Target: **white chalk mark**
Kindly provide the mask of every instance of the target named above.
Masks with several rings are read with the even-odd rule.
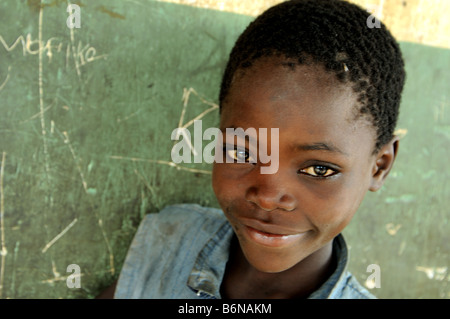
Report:
[[[23,54],[24,57],[26,53],[25,41],[24,37],[22,35],[17,38],[14,43],[10,46],[8,46],[8,45],[2,36],[0,34],[0,41],[5,49],[9,52],[10,52],[15,49],[16,46],[20,43],[22,44]]]
[[[429,279],[440,280],[440,281],[445,280],[448,268],[447,266],[438,267],[434,267],[416,266],[416,270],[419,271],[424,272]],[[448,278],[447,276],[447,280],[450,281],[450,275]]]
[[[65,276],[61,276],[59,272],[57,271],[55,262],[52,259],[52,270],[54,277],[55,278],[44,280],[42,280],[41,283],[47,283],[52,284],[58,281],[66,281],[70,276],[72,279],[74,278],[83,276],[85,274],[76,274],[76,273],[69,275]]]
[[[16,267],[17,256],[19,251],[20,241],[17,241],[15,245],[13,259],[13,267],[11,278],[11,286],[10,291],[15,291],[15,287],[16,269],[15,265]]]
[[[42,113],[40,110],[39,112],[35,114],[29,118],[18,123],[22,124],[27,123],[27,122],[32,120],[42,115]],[[52,103],[43,110],[44,113],[54,106],[55,104],[56,103]]]
[[[117,121],[118,123],[123,122],[139,114],[142,110],[143,109],[140,109],[131,114],[123,118],[118,118]]]
[[[184,130],[193,124],[195,120],[199,120],[209,113],[219,108],[218,105],[203,98],[202,98],[192,87],[188,89],[184,88],[182,97],[183,105],[178,125],[177,138],[179,138],[180,133],[184,137],[191,151],[195,155],[197,155],[196,151],[191,143]],[[157,160],[148,159],[142,158],[128,157],[118,156],[110,156],[109,158],[118,160],[139,161],[153,163],[170,166],[179,170],[187,171],[193,173],[207,174],[210,175],[211,171],[204,170],[185,167],[177,164],[171,161]],[[189,121],[187,123],[183,124],[190,97],[192,93],[196,95],[203,103],[209,105],[210,107]],[[174,145],[177,143],[174,141]]]
[[[142,158],[127,157],[117,156],[109,156],[109,158],[114,159],[122,160],[137,161],[147,162],[151,163],[155,163],[165,165],[176,168],[178,170],[182,170],[194,173],[211,174],[211,172],[209,171],[203,170],[184,167],[177,164],[176,163],[162,160],[154,160]]]
[[[4,87],[9,80],[10,76],[11,66],[8,66],[8,72],[6,78],[2,84],[0,86],[0,91],[2,91]]]
[[[40,117],[42,137],[43,137],[43,143],[45,167],[47,183],[47,186],[50,187],[50,174],[49,157],[47,141],[46,136],[46,129],[44,113],[45,112],[44,105],[43,75],[43,54],[44,48],[42,44],[42,37],[43,15],[43,8],[41,5],[39,12],[38,36],[39,50],[39,72],[38,76],[39,96]],[[50,192],[50,207],[54,206],[53,205],[53,198]]]
[[[200,119],[212,111],[219,109],[218,105],[212,102],[210,102],[203,98],[192,88],[188,90],[184,89],[183,98],[184,102],[182,112],[181,114],[178,128],[186,128],[193,124],[194,122],[195,121]],[[183,125],[184,117],[186,109],[188,104],[189,98],[191,93],[194,93],[203,103],[211,106],[210,108],[204,111],[191,120],[187,122],[187,123]]]
[[[179,138],[180,133],[182,134],[185,140],[188,144],[188,146],[195,157],[197,153],[190,141],[190,138],[187,137],[185,131],[179,128],[183,127],[182,126],[184,121],[184,118],[188,103],[190,94],[196,91],[192,88],[191,87],[188,91],[186,88],[183,88],[183,97],[182,95],[183,106],[180,117],[178,127],[176,138],[177,141]],[[174,146],[175,144],[177,142],[174,142]]]
[[[67,144],[70,150],[75,163],[81,179],[83,187],[86,193],[88,192],[88,189],[86,180],[85,180],[83,172],[79,164],[79,162],[76,155],[74,150],[70,142],[70,140],[67,132],[65,131],[64,130],[63,134],[65,137],[64,143]]]
[[[151,187],[145,178],[135,169],[134,171],[135,173],[144,184],[149,190],[153,196],[154,197],[156,198],[156,194],[153,188],[154,187]]]
[[[40,282],[43,283],[52,284],[58,281],[66,281],[69,276],[72,278],[74,278],[83,276],[85,275],[81,273],[79,274],[74,274],[66,276],[62,276],[56,277],[51,279],[43,280]]]
[[[76,70],[79,78],[81,77],[81,73],[79,63],[78,65],[77,55],[75,49],[75,41],[74,32],[73,28],[69,28],[70,32],[70,36],[71,46],[73,52],[73,56]],[[69,5],[72,3],[69,1],[67,1],[68,5]],[[67,59],[66,61],[67,64]],[[67,56],[65,57],[67,58]]]
[[[85,181],[84,175],[75,152],[74,148],[73,148],[69,138],[68,133],[64,131],[63,134],[65,138],[64,143],[68,145],[69,148],[74,161],[80,176],[85,193],[89,195],[89,192],[86,180]],[[97,218],[100,229],[106,245],[109,253],[110,271],[113,275],[115,273],[114,260],[114,256],[112,252],[112,249],[103,226],[102,221],[99,217],[96,211],[94,210],[96,218]],[[54,123],[53,125],[55,128],[56,126]],[[56,128],[58,132],[60,131]]]
[[[57,271],[56,266],[56,265],[53,259],[52,260],[52,271],[54,275],[55,278],[59,278],[60,277],[60,273]]]
[[[77,221],[77,218],[75,218],[68,226],[55,237],[42,249],[42,253],[44,253],[57,241],[71,228],[74,226]]]
[[[178,128],[182,127],[182,124],[184,120],[184,117],[188,103],[190,94],[193,90],[193,88],[191,88],[188,90],[187,91],[185,87],[183,90],[183,92],[182,101],[184,102],[179,121]]]
[[[2,299],[3,289],[5,263],[5,259],[7,254],[6,244],[5,244],[4,221],[4,200],[3,181],[4,171],[6,156],[6,152],[2,152],[2,158],[0,170],[0,220],[1,242],[1,259],[0,282],[0,299]]]
[[[81,277],[85,275],[86,274],[80,273],[81,274],[74,273],[66,276],[60,276],[53,278],[39,281],[42,283],[52,284],[59,281],[66,281],[69,277],[74,278]],[[102,275],[105,273],[102,271],[100,272],[95,272],[88,274],[94,276],[98,275]]]
[[[191,140],[189,136],[188,138],[186,131],[183,129],[178,128],[177,131],[176,140],[178,140],[180,136],[180,133],[184,138],[184,139],[194,156],[198,156],[196,155],[198,154],[191,142]]]
[[[179,121],[176,139],[174,142],[174,146],[179,138],[180,134],[182,134],[190,149],[194,156],[198,155],[196,151],[191,143],[190,138],[187,137],[184,129],[185,129],[192,125],[194,121],[199,120],[212,111],[217,109],[220,107],[216,104],[208,101],[202,98],[192,87],[188,89],[184,88],[183,91],[182,101],[184,102]],[[201,113],[194,118],[187,122],[188,123],[183,124],[186,111],[191,93],[194,93],[203,103],[212,106]]]
[[[204,116],[212,111],[217,109],[219,108],[218,106],[214,104],[212,107],[206,110],[188,122],[184,125],[183,124],[183,128],[187,128],[188,127],[194,123],[194,121],[199,120],[204,117]]]

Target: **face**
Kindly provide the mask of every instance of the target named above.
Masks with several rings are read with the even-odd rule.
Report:
[[[286,270],[331,244],[332,239],[340,233],[350,221],[368,189],[372,188],[378,157],[373,152],[375,144],[375,130],[371,124],[363,119],[355,120],[356,97],[351,88],[335,80],[334,75],[326,73],[320,66],[297,66],[294,70],[285,66],[281,58],[265,58],[257,61],[253,66],[236,76],[222,109],[220,128],[224,134],[224,156],[248,160],[248,163],[230,163],[224,160],[213,165],[213,188],[219,203],[236,234],[242,251],[250,265],[263,272],[280,272]],[[260,167],[272,164],[260,162],[256,148],[262,147],[270,151],[273,146],[278,150],[278,170],[273,174],[261,174]],[[232,145],[226,143],[226,128],[256,128],[256,135]],[[279,139],[272,139],[270,134],[262,138],[258,128],[279,128]]]

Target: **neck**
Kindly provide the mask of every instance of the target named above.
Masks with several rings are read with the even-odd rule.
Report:
[[[329,277],[336,268],[336,263],[333,257],[332,246],[332,241],[289,269],[278,273],[266,273],[258,270],[248,263],[236,238],[232,243],[229,262],[228,262],[221,288],[221,293],[224,298],[240,299],[245,298],[263,299],[276,298],[284,299],[297,298],[304,298],[320,287]]]

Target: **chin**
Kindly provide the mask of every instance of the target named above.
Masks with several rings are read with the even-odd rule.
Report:
[[[275,274],[283,272],[293,267],[295,265],[288,265],[290,266],[282,265],[273,265],[265,263],[262,265],[260,265],[252,264],[253,267],[260,272],[267,273]]]
[[[273,257],[269,257],[262,261],[255,261],[249,260],[247,259],[250,264],[257,270],[264,273],[272,273],[274,274],[283,272],[290,269],[300,262],[302,260],[295,262],[267,262],[267,259],[272,258]]]
[[[296,258],[293,258],[293,254],[283,250],[271,249],[245,249],[249,247],[241,247],[243,251],[245,257],[247,261],[252,267],[261,272],[266,273],[279,273],[287,270],[293,267],[302,261],[306,256],[296,256]]]

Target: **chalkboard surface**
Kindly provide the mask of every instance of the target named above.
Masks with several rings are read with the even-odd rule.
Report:
[[[80,28],[67,28],[67,1],[29,1],[1,1],[0,6],[0,84],[1,233],[0,298],[92,298],[117,278],[131,240],[142,217],[172,203],[189,202],[218,207],[210,186],[210,164],[172,164],[170,154],[173,143],[171,133],[177,126],[192,129],[193,119],[202,119],[204,128],[218,125],[217,99],[220,81],[229,51],[238,35],[253,18],[245,16],[153,1],[135,0],[82,1],[77,3],[80,7]],[[399,157],[388,181],[381,191],[367,196],[359,212],[344,233],[351,248],[351,269],[360,281],[370,287],[368,265],[377,264],[381,271],[381,287],[371,291],[380,298],[449,298],[449,204],[450,192],[448,167],[450,131],[448,84],[450,80],[450,51],[402,42],[408,73],[399,126],[403,138]],[[68,265],[77,265],[80,271],[78,287],[69,287],[75,273]]]

